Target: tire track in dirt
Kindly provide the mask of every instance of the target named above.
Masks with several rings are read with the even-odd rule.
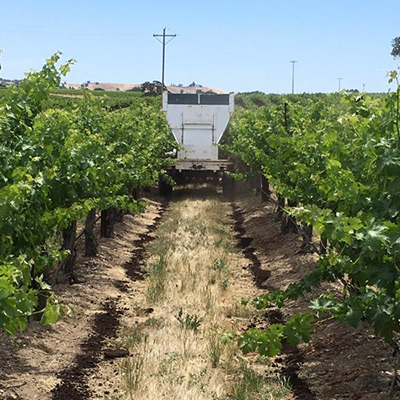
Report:
[[[119,323],[119,319],[121,312],[117,311],[115,301],[109,300],[102,306],[102,312],[97,314],[94,319],[93,324],[92,331],[88,338],[82,343],[80,352],[72,362],[71,366],[61,371],[57,376],[62,380],[52,391],[52,400],[82,400],[90,398],[90,393],[86,382],[88,373],[93,370],[100,359],[102,347],[105,339],[110,338],[115,336]]]
[[[166,210],[168,206],[168,202],[165,202],[160,205],[159,212],[160,215],[153,220],[153,224],[148,227],[146,232],[140,234],[138,239],[132,243],[136,249],[132,251],[132,256],[129,262],[125,263],[125,273],[130,279],[134,281],[143,280],[145,277],[144,261],[145,255],[145,248],[147,244],[155,239],[156,237],[149,235],[156,230],[160,223],[163,215]]]
[[[287,343],[283,343],[281,355],[275,359],[275,364],[279,370],[280,374],[288,378],[292,387],[292,391],[296,399],[301,400],[316,400],[316,398],[310,389],[306,381],[299,377],[299,370],[304,360],[304,356],[298,348]],[[255,253],[256,249],[250,245],[254,238],[246,236],[246,230],[244,227],[244,222],[245,210],[242,210],[233,203],[231,203],[232,211],[232,216],[234,223],[235,237],[237,241],[237,246],[242,249],[242,253],[251,262],[248,266],[253,275],[256,286],[261,289],[265,289],[265,283],[271,275],[270,271],[262,269],[260,260]],[[263,318],[255,317],[253,321],[247,328],[256,328],[262,330],[267,326],[274,323],[285,323],[283,315],[279,309],[272,309],[265,313]]]
[[[232,216],[234,220],[234,229],[236,233],[235,237],[237,241],[237,246],[242,249],[244,256],[251,262],[248,267],[251,271],[254,277],[254,282],[258,288],[265,289],[264,284],[267,281],[271,274],[271,272],[267,270],[263,270],[261,267],[261,263],[255,253],[256,249],[254,247],[250,247],[250,245],[253,240],[252,238],[245,236],[246,232],[243,226],[244,220],[244,211],[241,210],[232,203],[232,209],[233,211]]]
[[[83,400],[90,399],[91,395],[87,382],[89,373],[92,373],[101,359],[105,341],[116,337],[123,311],[117,310],[118,300],[109,298],[102,305],[101,311],[95,315],[92,325],[91,332],[88,337],[80,346],[80,351],[75,357],[70,366],[60,371],[56,376],[61,380],[51,392],[51,400]],[[156,230],[169,203],[166,202],[161,204],[158,210],[159,216],[154,219],[152,224],[147,227],[145,232],[139,234],[139,238],[132,243],[133,247],[137,247],[132,251],[132,257],[130,261],[125,264],[125,274],[133,281],[144,279],[144,261],[146,250],[146,244],[155,239],[150,234]],[[114,285],[122,292],[127,292],[127,283],[118,281]]]

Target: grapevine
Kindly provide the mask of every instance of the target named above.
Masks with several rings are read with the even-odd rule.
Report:
[[[26,328],[29,316],[40,313],[43,324],[57,321],[67,309],[59,304],[52,292],[46,276],[57,273],[57,269],[62,270],[62,261],[71,256],[71,249],[60,248],[56,239],[62,233],[76,225],[75,221],[85,218],[91,210],[138,210],[140,205],[131,194],[135,189],[151,185],[157,181],[159,173],[170,161],[162,156],[172,149],[173,145],[165,119],[156,101],[138,99],[129,106],[111,112],[101,100],[88,95],[72,106],[64,109],[49,107],[50,92],[61,82],[61,77],[67,73],[73,61],[57,67],[60,56],[59,52],[48,60],[40,72],[32,72],[16,87],[9,89],[0,100],[0,125],[1,133],[0,156],[1,163],[0,178],[0,328],[11,334]],[[40,296],[46,292],[46,301],[44,305],[40,305]]]
[[[381,96],[345,94],[339,95],[284,97],[259,108],[247,103],[247,108],[236,112],[230,131],[231,138],[227,148],[248,164],[252,169],[265,176],[280,195],[296,206],[286,207],[286,211],[295,217],[298,222],[311,226],[327,245],[319,256],[316,269],[288,287],[264,294],[254,300],[254,305],[260,309],[274,303],[282,308],[286,301],[298,299],[325,282],[340,282],[343,286],[343,297],[325,293],[312,300],[308,312],[296,315],[283,326],[273,324],[266,332],[248,331],[241,336],[240,343],[244,352],[259,350],[260,354],[274,355],[279,351],[283,338],[296,345],[300,339],[309,341],[312,322],[327,315],[356,328],[364,320],[372,326],[376,334],[390,343],[400,331],[400,273],[398,257],[400,242],[399,214],[400,210],[400,198],[399,107],[400,88],[396,92]],[[289,120],[284,118],[283,103],[288,103]],[[391,80],[397,79],[397,72],[392,72]]]

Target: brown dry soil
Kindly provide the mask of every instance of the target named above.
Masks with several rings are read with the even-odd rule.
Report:
[[[154,238],[154,233],[166,205],[161,199],[144,199],[148,204],[146,211],[139,215],[126,215],[122,223],[117,224],[113,239],[100,239],[99,248],[99,256],[95,258],[83,258],[83,242],[78,247],[77,274],[79,278],[78,283],[73,285],[56,285],[55,290],[61,301],[73,307],[74,311],[74,318],[63,318],[58,324],[42,327],[36,322],[32,322],[26,332],[13,338],[1,334],[0,347],[0,399],[57,399],[80,400],[90,398],[87,382],[89,376],[95,373],[97,362],[108,354],[105,347],[108,340],[116,335],[121,317],[127,308],[127,304],[135,297],[135,288],[130,282],[143,279],[142,264],[145,244]]]
[[[74,318],[65,318],[56,325],[42,327],[35,322],[31,323],[27,331],[12,339],[2,334],[0,342],[0,399],[82,400],[93,398],[112,398],[115,387],[112,382],[118,373],[111,362],[108,381],[98,371],[98,365],[108,359],[113,359],[125,354],[117,354],[110,346],[122,323],[139,312],[148,315],[152,313],[153,309],[132,310],[132,303],[145,284],[143,266],[146,244],[155,237],[156,229],[166,205],[161,199],[151,196],[145,200],[150,204],[142,215],[125,215],[123,222],[117,225],[113,239],[100,239],[98,258],[78,258],[77,273],[80,281],[73,285],[59,285],[55,289],[61,300],[73,306],[75,310]],[[368,327],[363,325],[356,329],[349,328],[331,320],[316,325],[311,343],[296,347],[285,345],[282,353],[272,361],[272,371],[290,378],[293,394],[289,398],[328,400],[350,399],[379,400],[387,399],[393,371],[393,361],[390,347],[377,338]],[[236,237],[238,246],[249,263],[243,268],[251,272],[258,290],[268,290],[285,287],[315,266],[316,255],[300,253],[301,238],[296,234],[281,235],[272,204],[262,204],[251,192],[238,198],[232,205],[232,229]],[[263,315],[254,317],[244,329],[251,327],[263,328],[271,323],[283,321],[297,311],[307,308],[307,299],[291,304],[281,310],[270,308]],[[327,291],[335,291],[341,288],[323,287]],[[393,398],[400,399],[400,395],[397,391]]]

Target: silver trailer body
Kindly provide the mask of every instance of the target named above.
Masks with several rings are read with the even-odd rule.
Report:
[[[218,159],[218,149],[217,144],[220,143],[222,137],[234,109],[234,94],[211,95],[203,94],[175,94],[163,92],[163,108],[175,139],[183,148],[177,152],[178,160],[174,166],[177,171],[193,170],[216,171],[226,170],[230,162]]]

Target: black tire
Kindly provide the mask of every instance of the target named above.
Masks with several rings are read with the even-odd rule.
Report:
[[[222,178],[222,190],[223,194],[229,201],[233,201],[235,197],[235,182],[234,178],[224,174]]]
[[[161,178],[159,178],[159,182],[158,186],[159,190],[159,195],[162,196],[170,196],[172,192],[172,186],[166,182]]]
[[[176,172],[173,176],[173,178],[175,181],[177,185],[182,185],[186,183],[187,181],[187,179],[186,174],[185,176],[183,172]]]

